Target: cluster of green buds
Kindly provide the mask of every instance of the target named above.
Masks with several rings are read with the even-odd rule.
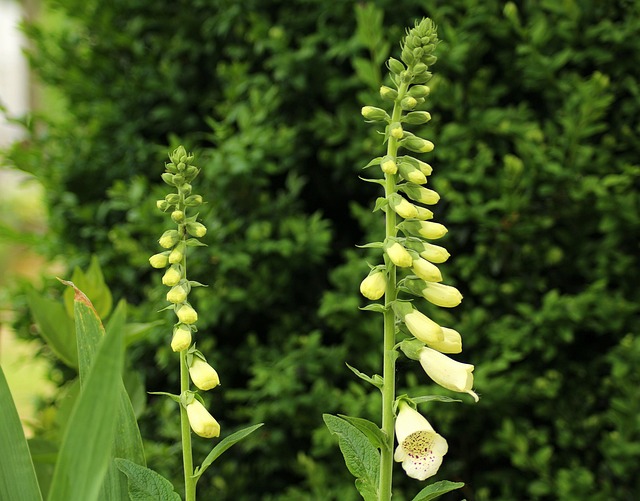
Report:
[[[197,240],[205,235],[208,229],[201,223],[197,221],[198,213],[189,216],[188,212],[197,208],[203,203],[202,195],[192,194],[192,182],[200,172],[199,168],[193,165],[194,155],[188,155],[184,147],[180,146],[169,155],[170,162],[165,165],[166,172],[162,174],[163,181],[176,190],[157,202],[158,209],[165,213],[169,213],[176,228],[165,231],[158,241],[161,247],[165,250],[150,257],[149,261],[152,267],[165,270],[161,282],[170,289],[166,292],[166,300],[171,304],[165,309],[172,309],[178,319],[173,328],[171,343],[172,351],[180,353],[181,371],[187,371],[191,380],[196,387],[205,391],[218,386],[220,382],[217,373],[193,342],[198,316],[197,312],[187,299],[192,289],[203,284],[187,279],[187,248],[206,245]],[[196,393],[189,390],[187,386],[181,388],[180,402],[187,411],[191,427],[196,434],[207,438],[219,436],[220,426],[204,407],[201,397]]]
[[[430,19],[424,19],[408,32],[402,44],[402,61],[392,58],[387,61],[393,87],[381,86],[380,96],[394,105],[391,114],[381,108],[370,106],[362,107],[362,114],[367,121],[385,124],[386,154],[371,161],[365,168],[379,166],[384,178],[368,179],[383,186],[386,194],[376,201],[376,210],[381,209],[386,213],[386,233],[384,241],[365,245],[383,250],[384,264],[374,266],[361,284],[360,291],[366,298],[375,301],[385,296],[384,305],[374,304],[364,308],[380,311],[385,315],[385,339],[391,329],[392,342],[385,341],[385,346],[395,350],[399,346],[407,357],[419,361],[428,376],[436,383],[450,390],[469,393],[477,401],[477,395],[473,391],[473,367],[446,356],[462,352],[462,338],[456,330],[440,325],[417,309],[411,296],[425,299],[436,306],[450,308],[459,304],[463,297],[456,288],[442,283],[443,277],[438,265],[450,258],[446,248],[431,242],[444,236],[448,230],[443,224],[432,221],[434,212],[425,207],[436,204],[439,199],[438,193],[424,186],[432,172],[430,165],[415,157],[414,153],[429,153],[435,148],[433,143],[408,131],[407,127],[426,124],[432,118],[428,112],[417,110],[431,92],[427,84],[433,75],[427,69],[436,62],[435,50],[438,43],[436,28]],[[446,450],[446,441],[436,434],[426,420],[414,416],[412,401],[400,399],[396,404],[403,417],[396,422],[396,436],[398,443],[395,459],[402,462],[405,470],[411,477],[423,479],[435,474]],[[407,335],[398,346],[396,336],[401,332]],[[441,457],[439,461],[434,460],[434,454]],[[425,436],[418,441],[418,432]],[[410,432],[406,428],[405,423],[410,423]],[[437,445],[426,447],[424,443]]]

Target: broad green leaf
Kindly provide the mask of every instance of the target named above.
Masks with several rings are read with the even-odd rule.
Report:
[[[378,486],[373,484],[368,480],[361,478],[357,478],[355,481],[356,488],[365,501],[378,501]]]
[[[46,499],[48,494],[55,467],[58,451],[58,444],[52,441],[39,438],[30,438],[28,443],[35,470],[42,495]]]
[[[366,419],[339,414],[340,417],[346,420],[362,432],[373,446],[379,449],[389,449],[388,441],[385,433],[374,423]]]
[[[377,374],[371,377],[363,373],[357,369],[351,366],[347,363],[347,367],[357,376],[363,380],[373,385],[380,389],[382,389],[384,382],[381,376],[377,375]]]
[[[41,500],[42,498],[30,452],[23,431],[20,419],[3,372],[0,366],[0,496],[1,500],[22,501],[30,501]]]
[[[198,479],[211,464],[223,453],[232,446],[262,426],[265,423],[260,423],[235,432],[222,440],[217,444],[207,456],[200,467],[196,468],[194,475],[194,478]]]
[[[85,294],[92,299],[92,303],[100,318],[105,319],[111,311],[112,305],[112,296],[110,291],[104,280],[97,256],[93,255],[91,261],[89,268],[84,273],[80,268],[76,268],[73,273],[71,281]],[[70,316],[74,316],[74,292],[70,289],[64,293],[65,305]]]
[[[174,490],[173,485],[165,478],[156,472],[150,469],[125,459],[117,458],[114,460],[116,465],[128,478],[128,498],[132,501],[179,501],[180,497]]]
[[[412,501],[430,501],[444,494],[463,487],[465,483],[459,482],[454,482],[443,480],[430,485],[421,490],[413,499]]]
[[[323,418],[329,430],[339,438],[339,446],[344,457],[347,468],[356,478],[360,478],[373,485],[378,485],[380,455],[378,451],[369,441],[365,435],[354,426],[345,420],[341,418],[328,414],[323,414]]]
[[[123,329],[114,329],[110,336],[105,336],[95,354],[93,364],[83,379],[81,393],[71,414],[60,449],[48,498],[49,501],[66,501],[73,500],[92,501],[98,499],[101,487],[111,461],[111,455],[116,429],[122,383],[121,378],[124,357],[123,346]],[[96,339],[101,335],[102,325],[94,308],[83,293],[76,289],[75,302],[76,325],[84,326],[85,331],[78,331],[83,338]]]
[[[60,302],[42,297],[39,293],[32,289],[27,292],[27,301],[32,315],[39,328],[41,334],[47,344],[59,359],[66,365],[72,368],[78,368],[77,351],[74,324],[64,307]]]
[[[143,449],[143,445],[133,408],[122,380],[119,385],[119,391],[118,414],[116,426],[116,432],[113,444],[112,457],[119,457],[128,459],[142,465],[146,465]],[[105,336],[105,330],[101,323],[96,326],[88,316],[78,315],[76,310],[76,334],[78,345],[78,352],[80,381],[83,386],[101,341]],[[105,479],[100,498],[118,500],[127,494],[127,486],[126,479],[115,466],[110,465]],[[106,331],[108,339],[117,335],[123,338],[126,314],[126,302],[121,300],[108,322]]]

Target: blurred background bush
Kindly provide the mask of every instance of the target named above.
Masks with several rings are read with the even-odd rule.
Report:
[[[444,243],[452,254],[442,273],[466,296],[460,308],[432,315],[463,333],[465,362],[475,363],[479,404],[433,404],[422,409],[450,446],[438,478],[466,481],[465,489],[446,498],[474,501],[555,500],[633,500],[640,491],[640,340],[636,335],[640,318],[640,181],[639,98],[640,4],[632,1],[383,0],[369,3],[340,0],[155,1],[45,0],[25,26],[32,72],[40,83],[40,100],[24,124],[26,137],[5,152],[5,162],[36,177],[44,187],[49,230],[32,244],[50,260],[62,258],[68,270],[86,266],[95,254],[115,299],[126,298],[134,321],[165,319],[166,323],[128,349],[129,367],[151,392],[177,389],[176,358],[169,349],[171,314],[157,312],[165,303],[159,275],[146,262],[167,222],[154,203],[167,192],[159,177],[168,151],[181,143],[196,154],[202,173],[194,188],[209,202],[199,215],[209,228],[204,249],[196,249],[189,265],[192,277],[211,286],[192,293],[200,315],[198,344],[218,369],[224,386],[207,401],[226,434],[249,423],[266,422],[259,432],[224,456],[198,484],[203,500],[356,500],[357,496],[336,444],[323,425],[321,413],[345,413],[378,420],[379,397],[352,375],[344,361],[368,373],[380,372],[380,316],[357,310],[364,303],[357,288],[374,256],[354,246],[380,237],[384,224],[369,211],[379,192],[357,178],[363,166],[382,151],[381,138],[360,116],[361,105],[380,105],[377,89],[386,79],[385,59],[398,53],[403,30],[425,15],[438,23],[441,42],[428,108],[434,118],[419,134],[434,140],[432,187],[442,195],[435,217],[450,229]],[[162,397],[150,396],[138,412],[150,466],[179,483],[180,463],[176,406]],[[399,362],[399,391],[416,395],[438,391],[415,363]],[[27,338],[37,335],[19,291],[13,293],[17,333]],[[420,487],[398,472],[395,500],[409,499]],[[61,387],[72,374],[58,363],[51,376]],[[60,286],[49,278],[44,294],[60,294]],[[55,412],[55,400],[42,413]]]

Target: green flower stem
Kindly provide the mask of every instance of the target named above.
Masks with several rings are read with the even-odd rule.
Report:
[[[186,408],[181,405],[180,407],[183,459],[183,463],[185,486],[185,501],[195,501],[196,497],[196,482],[193,476],[193,459],[192,454],[191,431]],[[189,390],[190,382],[186,359],[187,350],[180,351],[180,374],[181,394]]]
[[[185,501],[196,501],[196,481],[193,477],[193,459],[191,435],[191,430],[186,408],[181,405],[180,409],[183,458],[183,464],[185,487]],[[187,362],[187,350],[183,350],[179,352],[180,358],[180,387],[181,395],[190,390],[190,379]],[[186,218],[185,193],[178,187],[179,199],[177,209],[185,212]],[[187,279],[187,270],[186,247],[182,263],[184,278]],[[182,240],[186,240],[186,230],[184,226],[179,224],[179,231]]]
[[[396,337],[395,313],[391,307],[392,302],[396,300],[397,294],[397,287],[396,266],[387,259],[388,280],[385,295],[383,354],[383,377],[384,383],[382,391],[382,429],[387,438],[388,447],[381,449],[380,476],[378,493],[380,501],[390,501],[392,494],[393,451],[394,441],[394,424],[395,418],[393,408],[395,397],[395,367],[396,355],[395,351]],[[399,104],[408,89],[408,83],[402,83],[398,90],[398,97],[395,102],[391,119],[392,123],[400,122],[402,109]],[[396,219],[396,213],[389,207],[386,212],[386,238],[397,236]],[[396,181],[396,175],[385,174],[385,197],[397,192]],[[386,154],[395,159],[397,155],[398,145],[396,138],[389,137]]]

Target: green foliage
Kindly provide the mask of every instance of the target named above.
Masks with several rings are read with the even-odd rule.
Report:
[[[432,188],[441,194],[437,217],[449,227],[446,245],[453,257],[442,272],[465,296],[455,315],[433,309],[434,318],[461,331],[481,399],[477,407],[433,405],[427,417],[450,444],[441,475],[465,481],[466,487],[444,499],[507,500],[632,499],[640,489],[636,473],[640,462],[637,386],[640,348],[634,336],[640,308],[638,269],[640,147],[637,125],[640,72],[632,56],[638,52],[639,12],[635,2],[480,1],[378,1],[369,18],[350,1],[191,2],[91,1],[57,3],[59,23],[28,26],[35,72],[66,102],[67,113],[29,122],[29,139],[14,146],[8,156],[18,167],[34,173],[46,186],[52,234],[40,244],[52,256],[64,255],[70,269],[97,255],[113,295],[137,306],[131,314],[138,323],[163,318],[166,324],[131,344],[128,354],[150,390],[167,389],[178,382],[164,370],[173,363],[168,318],[157,313],[163,302],[155,275],[146,264],[163,224],[154,203],[164,188],[155,184],[165,151],[183,141],[201,157],[203,192],[210,203],[201,215],[208,228],[206,256],[189,265],[194,278],[212,286],[193,291],[200,315],[202,344],[220,373],[224,391],[212,401],[223,430],[236,431],[244,421],[265,421],[258,441],[248,441],[229,450],[207,485],[219,500],[270,500],[353,499],[353,487],[320,417],[324,412],[356,415],[377,422],[378,397],[344,366],[345,361],[368,374],[380,373],[379,316],[359,311],[358,283],[367,274],[367,252],[353,245],[382,239],[381,213],[371,214],[377,187],[365,185],[356,178],[382,140],[362,123],[359,108],[378,99],[375,69],[412,20],[428,15],[439,27],[438,65],[429,100],[432,119],[419,134],[434,141]],[[169,479],[177,476],[175,408],[152,396],[141,423],[149,464]],[[426,378],[399,363],[400,390],[412,394],[434,393]],[[415,488],[399,476],[395,498],[410,500]],[[358,17],[381,29],[365,29]]]

